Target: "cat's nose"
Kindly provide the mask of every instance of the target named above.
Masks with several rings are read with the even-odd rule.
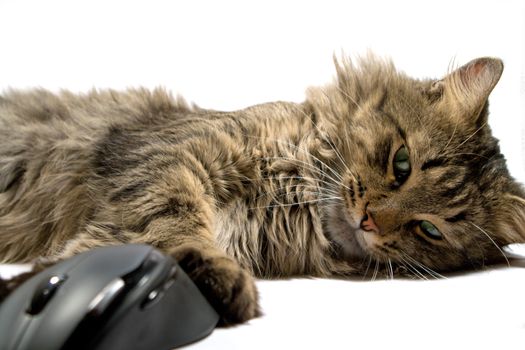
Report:
[[[366,210],[365,214],[361,222],[360,227],[365,231],[372,231],[379,234],[380,233],[380,229],[379,228],[376,224],[371,213],[367,210]]]

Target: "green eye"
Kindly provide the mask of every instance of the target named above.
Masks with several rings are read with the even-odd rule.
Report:
[[[422,232],[427,236],[432,239],[434,239],[438,240],[442,239],[442,236],[439,230],[431,223],[428,221],[424,220],[420,222],[419,226]]]
[[[402,146],[396,153],[394,156],[393,163],[394,174],[397,181],[402,183],[406,180],[410,173],[411,168],[408,150],[405,146]]]

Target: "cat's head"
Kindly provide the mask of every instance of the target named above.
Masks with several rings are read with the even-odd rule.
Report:
[[[337,147],[339,153],[334,164],[342,181],[337,181],[342,200],[333,202],[326,209],[325,223],[328,233],[348,257],[366,258],[370,256],[382,262],[393,262],[424,271],[425,267],[441,271],[477,267],[504,259],[501,247],[510,243],[525,242],[525,194],[522,187],[509,175],[504,158],[487,122],[488,114],[488,96],[500,78],[504,67],[501,60],[493,58],[479,58],[451,72],[439,80],[416,80],[396,71],[391,63],[370,57],[356,66],[349,61],[337,63],[337,82],[327,88],[310,91],[309,100],[315,113],[321,115],[327,136]]]

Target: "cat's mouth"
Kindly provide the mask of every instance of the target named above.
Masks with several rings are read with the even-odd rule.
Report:
[[[369,256],[370,254],[370,247],[367,239],[365,236],[367,232],[362,230],[359,226],[355,227],[346,221],[344,226],[338,225],[337,229],[329,231],[329,235],[332,240],[335,241],[340,248],[344,259],[348,261],[360,261]]]
[[[345,206],[327,208],[327,219],[324,223],[324,228],[326,236],[338,246],[343,259],[349,261],[361,261],[372,255],[376,256],[379,252],[377,252],[378,238],[376,233],[372,231],[366,231],[362,226],[363,218],[363,214],[354,210],[350,210]]]
[[[377,244],[377,240],[376,236],[377,234],[371,231],[367,231],[362,229],[358,229],[354,234],[356,239],[357,244],[359,245],[361,250],[367,255],[371,255],[372,252]]]
[[[347,241],[345,248],[345,260],[350,261],[357,261],[361,262],[371,257],[380,261],[392,259],[388,249],[382,249],[381,239],[378,234],[372,231],[367,231],[360,228],[352,230],[348,235],[352,238]]]

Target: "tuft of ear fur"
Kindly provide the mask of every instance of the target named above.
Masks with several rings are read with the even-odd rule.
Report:
[[[339,57],[334,54],[333,59],[336,72],[335,82],[323,87],[312,87],[307,90],[307,101],[316,114],[324,115],[324,121],[328,120],[339,129],[341,120],[341,116],[350,115],[356,110],[366,110],[368,103],[375,105],[374,101],[380,100],[384,97],[385,83],[400,75],[396,70],[393,63],[390,59],[383,59],[376,56],[370,51],[366,55],[358,56],[353,60],[351,57],[344,54]]]
[[[486,104],[489,95],[499,80],[502,74],[504,66],[502,61],[498,58],[482,57],[471,61],[448,74],[444,79],[434,83],[431,88],[431,92],[439,91],[442,95],[441,101],[456,111],[458,116],[462,118],[467,118],[466,122],[475,122]]]
[[[514,243],[525,243],[525,198],[513,194],[507,193],[502,196],[503,203],[498,209],[494,219],[498,227],[497,231],[499,234],[502,245]]]

